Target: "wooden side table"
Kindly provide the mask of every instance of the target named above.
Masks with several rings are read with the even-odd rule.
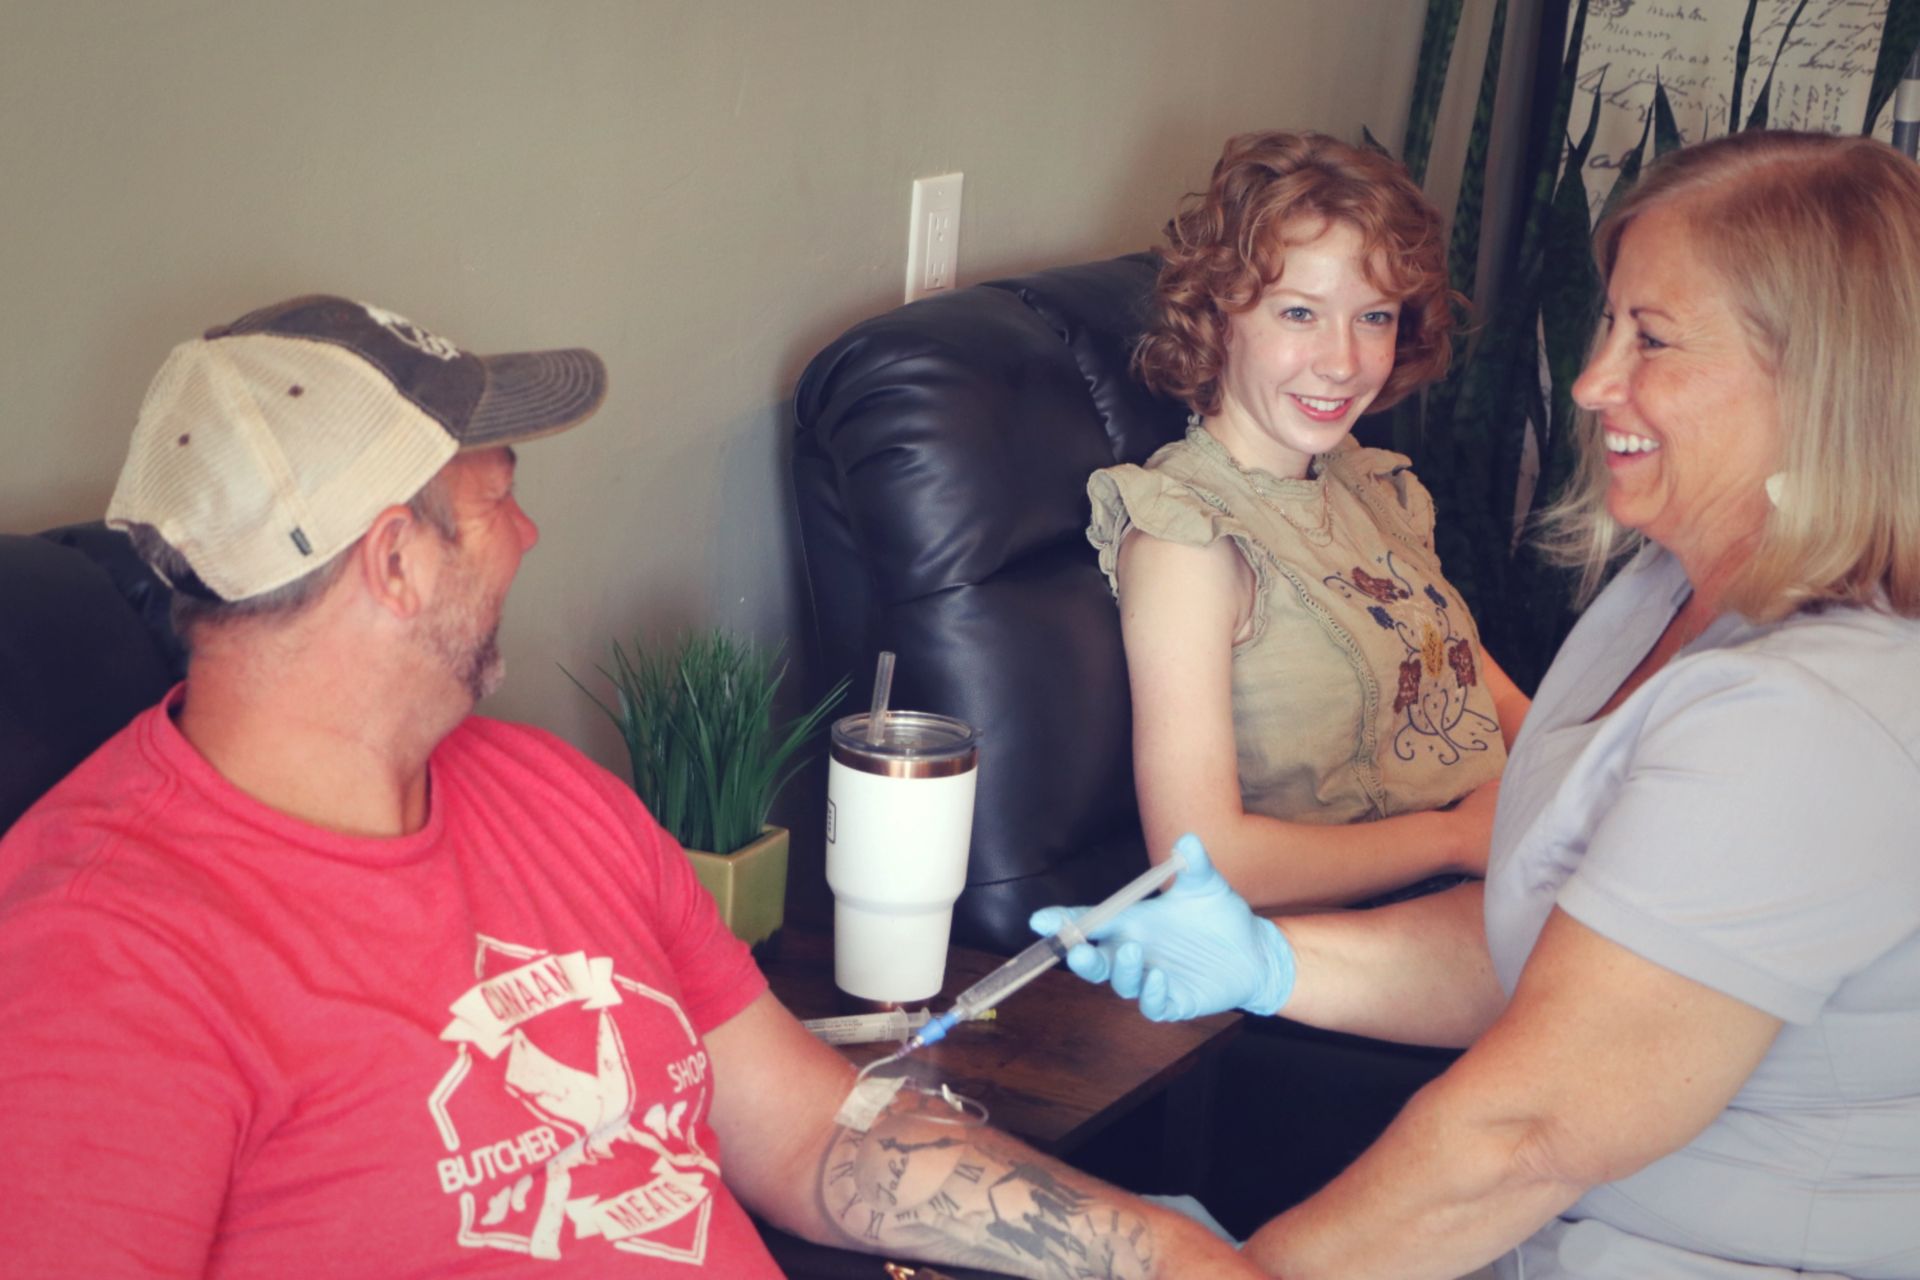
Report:
[[[917,1080],[943,1083],[988,1107],[991,1124],[1063,1159],[1103,1129],[1163,1091],[1168,1098],[1167,1157],[1176,1182],[1196,1190],[1205,1184],[1205,1122],[1214,1059],[1241,1030],[1241,1014],[1227,1013],[1183,1023],[1154,1023],[1142,1018],[1132,1003],[1056,968],[1006,1000],[993,1020],[961,1024],[946,1039],[905,1060]],[[788,928],[761,954],[760,963],[776,995],[800,1018],[822,1017],[851,1011],[833,982],[831,937]],[[937,1012],[946,1009],[954,995],[1002,963],[1003,957],[956,947],[950,951],[942,993],[929,1004]],[[841,1051],[859,1065],[885,1055],[897,1045],[841,1046]]]
[[[1214,1059],[1241,1030],[1241,1014],[1229,1013],[1185,1023],[1157,1024],[1142,1018],[1133,1004],[1056,968],[1003,1002],[993,1020],[962,1024],[943,1041],[920,1051],[901,1065],[921,1084],[943,1083],[988,1107],[990,1124],[1070,1163],[1076,1148],[1160,1093],[1167,1098],[1164,1150],[1173,1182],[1197,1193],[1205,1184],[1206,1138]],[[831,937],[790,925],[754,953],[776,996],[801,1019],[859,1011],[834,987]],[[761,1233],[784,1272],[798,1280],[877,1280],[886,1274],[878,1258],[804,1242],[762,1223]],[[928,1004],[940,1013],[960,991],[1002,963],[1003,957],[956,947],[949,954],[942,993]],[[839,1046],[840,1052],[859,1065],[887,1055],[897,1044]],[[956,1280],[988,1280],[994,1273],[941,1265]]]

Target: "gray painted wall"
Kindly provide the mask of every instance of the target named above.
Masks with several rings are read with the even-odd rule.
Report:
[[[523,449],[521,492],[544,537],[521,571],[503,637],[512,675],[487,710],[549,727],[617,765],[617,739],[557,668],[590,671],[610,637],[712,620],[773,642],[801,634],[787,448],[792,385],[811,353],[852,322],[901,302],[910,179],[957,169],[966,173],[959,282],[1147,247],[1181,193],[1200,185],[1227,134],[1280,125],[1400,139],[1425,4],[1419,0],[389,0],[5,0],[0,9],[0,382],[8,448],[0,467],[0,529],[26,531],[102,512],[145,384],[173,343],[265,302],[307,291],[341,292],[389,307],[480,352],[583,343],[601,351],[612,371],[609,403],[585,428]]]

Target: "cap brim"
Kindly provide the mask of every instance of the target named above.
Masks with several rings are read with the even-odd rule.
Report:
[[[478,357],[486,372],[486,387],[458,439],[460,449],[495,447],[565,430],[588,417],[599,407],[606,393],[606,372],[600,357],[588,349],[569,349]]]

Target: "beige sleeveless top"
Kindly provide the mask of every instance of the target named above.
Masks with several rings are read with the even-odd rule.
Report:
[[[1433,502],[1403,455],[1346,443],[1317,459],[1308,479],[1287,479],[1241,467],[1218,441],[1195,423],[1184,440],[1159,449],[1144,466],[1115,466],[1091,476],[1092,521],[1088,533],[1112,587],[1121,540],[1131,528],[1180,544],[1203,546],[1230,537],[1257,579],[1250,636],[1233,649],[1232,696],[1240,787],[1246,812],[1330,825],[1440,807],[1498,775],[1506,756],[1491,696],[1481,680],[1478,632],[1464,603],[1443,577],[1433,546]]]

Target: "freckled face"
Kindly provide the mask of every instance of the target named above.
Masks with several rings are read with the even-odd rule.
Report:
[[[1287,249],[1281,275],[1253,309],[1231,317],[1220,411],[1204,424],[1243,466],[1256,467],[1283,477],[1304,477],[1311,458],[1340,444],[1378,394],[1394,367],[1399,306],[1366,279],[1361,234],[1349,225],[1331,223],[1312,239]]]
[[[1778,468],[1781,448],[1776,385],[1716,273],[1703,262],[1680,211],[1657,208],[1635,219],[1624,232],[1608,285],[1608,312],[1601,344],[1573,388],[1575,401],[1601,418],[1610,477],[1605,501],[1613,518],[1675,552],[1695,578],[1760,529],[1769,514],[1764,479]]]

